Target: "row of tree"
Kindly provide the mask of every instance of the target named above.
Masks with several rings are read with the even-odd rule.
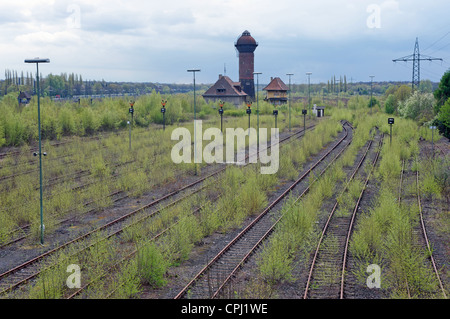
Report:
[[[438,87],[434,92],[417,90],[412,92],[411,87],[405,85],[395,86],[391,86],[385,93],[385,103],[384,101],[385,112],[389,114],[396,114],[403,117],[415,120],[421,125],[433,125],[437,126],[441,134],[450,139],[450,69],[443,76],[440,81]]]
[[[105,95],[118,94],[139,95],[149,93],[155,90],[164,94],[181,93],[190,92],[193,88],[192,84],[171,84],[124,82],[108,82],[104,80],[99,81],[93,80],[84,80],[82,75],[74,73],[62,73],[59,75],[50,74],[45,77],[40,74],[41,95],[53,97],[59,96],[64,98],[83,95],[87,96],[94,95]],[[405,82],[368,82],[353,82],[353,78],[348,83],[346,74],[337,78],[334,74],[327,83],[293,84],[291,86],[292,93],[301,96],[307,96],[309,90],[312,95],[336,95],[340,94],[349,95],[368,95],[372,92],[376,95],[382,95],[394,85],[409,84]],[[0,97],[12,92],[25,91],[34,94],[36,93],[36,79],[35,74],[28,72],[25,73],[7,69],[5,72],[5,80],[0,80]],[[433,83],[428,80],[422,80],[419,89],[422,92],[432,93],[437,87],[437,83]],[[211,86],[211,84],[197,84],[197,88],[200,94]],[[259,87],[260,91],[267,84],[262,84]]]
[[[185,93],[191,91],[193,87],[192,84],[171,84],[124,82],[108,82],[104,80],[99,81],[93,80],[84,80],[82,75],[74,73],[63,73],[56,75],[50,73],[45,78],[40,73],[40,91],[42,96],[67,98],[75,96],[82,96],[101,95],[106,96],[114,94],[140,95],[150,93],[154,90],[165,94],[178,93]],[[36,94],[36,75],[30,72],[19,72],[7,69],[5,72],[5,79],[0,81],[0,96],[4,96],[12,92],[26,91],[32,94]],[[206,90],[209,86],[200,84],[196,88]]]

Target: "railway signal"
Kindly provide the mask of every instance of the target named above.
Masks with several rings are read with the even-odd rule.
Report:
[[[167,102],[167,100],[162,100],[161,103],[162,105],[161,112],[163,115],[163,130],[165,130],[165,114],[166,110],[165,106]]]
[[[129,149],[131,152],[131,132],[133,123],[134,107],[135,101],[130,101],[129,103],[130,105],[129,112],[131,116],[131,121],[127,121],[127,123],[129,126]]]
[[[130,101],[129,103],[130,105],[129,112],[131,115],[131,121],[133,124],[133,121],[134,107],[135,101]]]
[[[220,109],[218,111],[220,115],[221,121],[221,131],[223,134],[223,115],[224,109],[223,111],[224,102],[220,101],[219,102]]]
[[[390,146],[392,142],[392,126],[394,123],[394,118],[388,118],[388,123],[390,126]]]
[[[277,128],[277,123],[278,109],[277,111],[276,106],[273,106],[276,108],[273,110],[273,114],[275,118],[275,128]]]
[[[307,110],[305,109],[303,109],[302,112],[304,119],[304,135],[306,132],[306,118]]]
[[[251,108],[252,102],[250,101],[251,102],[247,102],[247,107],[248,107],[246,111],[246,112],[248,115],[248,127],[250,130],[250,124]],[[250,134],[250,131],[249,132]]]

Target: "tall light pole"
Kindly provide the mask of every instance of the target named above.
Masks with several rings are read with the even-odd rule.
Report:
[[[371,78],[371,91],[370,106],[370,114],[372,114],[372,100],[373,88],[372,90],[373,79],[375,76],[373,75],[368,76]]]
[[[257,111],[256,109],[257,117],[257,150],[259,147],[259,98],[258,94],[259,84],[259,75],[263,73],[259,72],[253,72],[253,74],[257,76],[257,82],[256,93]]]
[[[28,63],[36,63],[37,70],[36,77],[37,86],[38,104],[38,125],[39,147],[39,152],[38,154],[34,153],[34,156],[39,155],[39,162],[40,196],[40,219],[41,245],[43,245],[44,241],[44,235],[43,212],[43,196],[42,173],[42,155],[46,156],[46,153],[42,153],[41,144],[41,132],[40,109],[40,97],[39,74],[39,66],[38,68],[39,63],[48,63],[51,61],[45,57],[44,59],[38,58],[33,59],[27,59],[23,62]]]
[[[198,69],[188,69],[187,72],[192,72],[193,74],[193,78],[194,96],[194,155],[195,171],[195,175],[198,175],[197,165],[196,161],[195,163],[197,157],[196,154],[196,146],[197,148],[196,141],[196,131],[195,127],[196,115],[196,93],[195,76],[195,72],[199,72],[202,70]]]
[[[310,112],[311,115],[310,100],[310,75],[313,73],[311,72],[307,72],[306,74],[308,77],[308,108]]]
[[[289,130],[291,133],[291,76],[295,74],[292,73],[287,73],[289,74],[285,74],[289,76]]]

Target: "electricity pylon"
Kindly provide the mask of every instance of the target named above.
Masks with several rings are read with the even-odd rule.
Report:
[[[413,92],[415,88],[419,89],[420,79],[420,61],[426,60],[430,61],[437,60],[443,61],[443,59],[441,58],[436,58],[424,55],[421,55],[419,51],[419,47],[418,38],[416,38],[414,53],[411,55],[399,58],[393,60],[393,62],[403,61],[405,62],[409,61],[413,61],[412,85],[412,90]]]

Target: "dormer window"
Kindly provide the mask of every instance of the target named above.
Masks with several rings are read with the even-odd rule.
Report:
[[[216,89],[217,93],[225,93],[226,89],[222,88],[218,88]]]

